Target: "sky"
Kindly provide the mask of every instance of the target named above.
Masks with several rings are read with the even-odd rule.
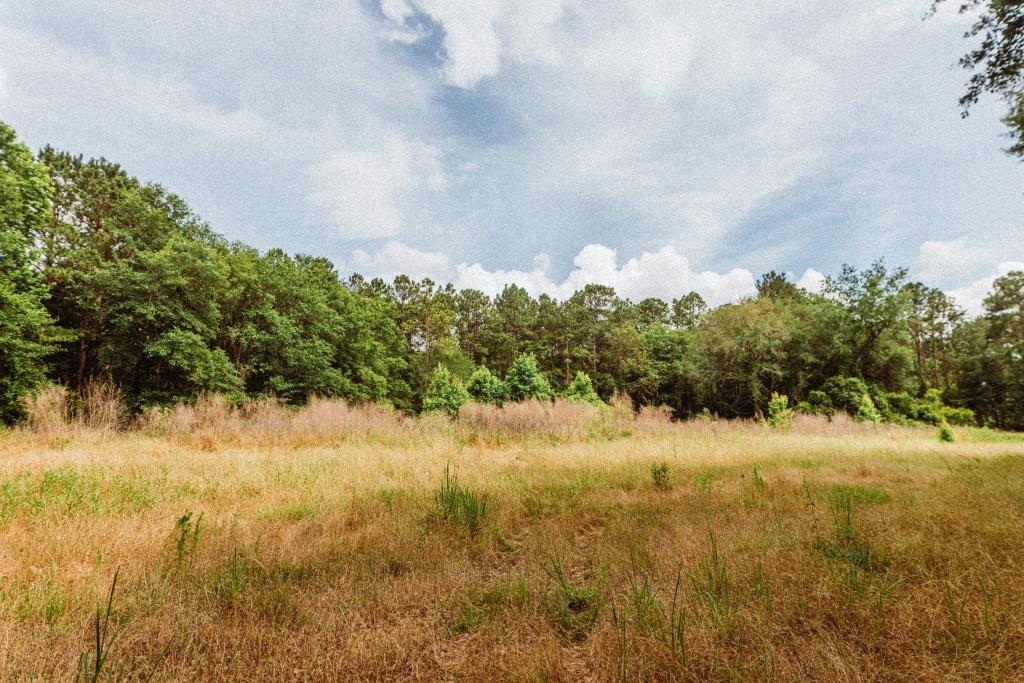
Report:
[[[912,277],[951,293],[975,313],[995,276],[1024,266],[1024,167],[1007,154],[999,101],[984,101],[964,120],[957,105],[967,76],[954,65],[970,44],[961,37],[970,21],[949,8],[928,19],[929,0],[854,0],[840,4],[798,0],[692,2],[688,0],[317,0],[299,4],[262,0],[176,1],[4,0],[0,9],[0,114],[34,150],[46,144],[119,162],[132,174],[180,194],[218,233],[256,246],[326,256],[343,272],[390,278],[401,272],[494,293],[510,282],[562,298],[589,281],[612,285],[623,296],[671,298],[696,289],[713,305],[749,295],[759,274],[775,269],[812,288],[846,262],[862,268],[877,258],[908,268]]]

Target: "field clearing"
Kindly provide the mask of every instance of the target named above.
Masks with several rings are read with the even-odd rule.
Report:
[[[0,436],[0,669],[5,680],[73,679],[82,654],[92,663],[97,606],[105,608],[115,571],[118,577],[106,632],[117,635],[103,671],[131,680],[543,680],[1022,680],[1024,667],[1024,437],[958,428],[955,443],[940,443],[934,429],[880,427],[806,419],[784,434],[756,424],[699,421],[588,438],[468,439],[446,423],[425,421],[393,434],[368,432],[350,437],[237,439],[78,430],[57,436],[15,431]]]

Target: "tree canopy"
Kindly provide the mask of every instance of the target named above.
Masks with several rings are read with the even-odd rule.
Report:
[[[96,380],[116,384],[131,411],[187,401],[204,392],[218,392],[230,401],[271,396],[292,404],[319,396],[388,403],[404,411],[441,410],[454,415],[467,399],[491,404],[559,396],[598,404],[624,392],[638,405],[666,405],[680,419],[706,412],[728,417],[769,417],[780,409],[828,413],[845,410],[858,419],[930,422],[965,421],[1024,430],[1024,273],[1014,271],[996,280],[981,316],[971,318],[945,293],[908,279],[906,270],[878,261],[862,269],[846,265],[827,279],[821,292],[807,292],[782,273],[770,271],[758,279],[756,295],[712,308],[694,291],[670,301],[651,297],[634,303],[606,285],[590,284],[561,300],[511,284],[495,295],[401,275],[389,283],[355,274],[343,278],[328,259],[231,243],[209,228],[181,198],[157,185],[140,182],[115,163],[46,148],[34,157],[8,126],[0,129],[0,421],[17,420],[21,398],[47,381],[80,393]]]

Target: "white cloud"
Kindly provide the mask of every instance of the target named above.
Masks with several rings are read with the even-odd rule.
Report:
[[[341,150],[307,169],[312,186],[311,201],[327,211],[331,222],[342,236],[349,239],[375,239],[396,236],[401,230],[404,201],[417,192],[430,193],[444,190],[448,184],[441,150],[432,145],[386,133],[379,138],[367,140],[361,146]]]
[[[453,282],[459,289],[474,288],[493,296],[510,284],[519,285],[535,296],[545,293],[559,299],[565,299],[588,284],[600,284],[613,287],[619,295],[637,301],[647,297],[655,297],[670,300],[692,291],[698,291],[711,306],[726,303],[755,293],[754,276],[747,270],[736,268],[724,273],[692,270],[687,258],[670,245],[653,252],[644,252],[638,257],[619,264],[615,250],[599,244],[589,244],[574,257],[574,269],[562,280],[556,280],[549,274],[550,260],[544,253],[536,256],[531,270],[488,270],[479,263],[461,263],[455,269]],[[419,251],[397,242],[389,242],[372,256],[364,251],[354,252],[352,265],[365,275],[390,278],[402,272],[417,278],[428,277],[440,282],[450,279],[451,271],[447,257],[440,253]]]
[[[119,160],[132,172],[177,190],[219,231],[257,246],[326,254],[378,248],[364,239],[398,239],[449,254],[452,278],[457,264],[479,264],[482,279],[501,273],[552,288],[563,282],[529,260],[541,250],[567,264],[587,242],[656,255],[663,244],[674,244],[723,278],[732,266],[802,272],[807,264],[867,263],[884,254],[892,264],[911,264],[944,290],[974,282],[996,266],[953,246],[919,261],[922,240],[959,234],[970,225],[971,245],[992,245],[999,261],[1024,260],[1020,229],[1022,166],[1000,152],[1000,102],[982,102],[969,119],[960,121],[956,106],[965,76],[947,68],[964,50],[964,19],[951,8],[922,23],[920,0],[861,0],[855,3],[699,3],[694,0],[622,0],[613,4],[570,0],[393,0],[321,3],[297,14],[284,5],[233,0],[148,3],[144,13],[116,0],[5,0],[0,35],[8,94],[1,114],[33,149],[49,142],[72,151]],[[614,278],[630,287],[629,266],[612,258]]]
[[[991,266],[997,259],[992,249],[971,244],[968,237],[963,236],[957,239],[948,241],[932,240],[921,243],[916,263],[917,269],[915,276],[925,283],[967,282]]]
[[[404,274],[416,279],[428,277],[438,282],[445,282],[449,276],[449,267],[448,258],[444,253],[420,251],[397,241],[392,241],[385,244],[372,255],[362,250],[353,251],[350,269],[370,277],[381,277],[389,280],[400,274]]]
[[[821,293],[824,285],[826,276],[822,273],[812,268],[807,268],[800,278],[796,281],[797,286],[811,293]]]
[[[471,90],[483,79],[498,75],[505,63],[540,64],[582,69],[603,79],[624,82],[648,94],[663,94],[675,88],[693,56],[693,17],[686,19],[678,6],[672,3],[645,0],[642,7],[627,3],[621,7],[605,6],[596,8],[565,0],[383,0],[382,11],[391,24],[394,39],[404,43],[426,36],[411,32],[406,23],[413,13],[413,5],[443,27],[445,58],[441,73],[448,84]],[[558,26],[566,13],[571,13],[571,26]]]
[[[960,306],[964,308],[968,315],[977,316],[984,312],[983,300],[992,290],[994,282],[997,278],[1015,270],[1024,270],[1024,262],[1011,261],[999,263],[996,274],[976,280],[969,285],[947,291],[948,295],[955,299]]]

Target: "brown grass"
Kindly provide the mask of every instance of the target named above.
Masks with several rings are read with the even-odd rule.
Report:
[[[120,569],[111,622],[119,634],[109,660],[116,674],[132,679],[178,680],[781,680],[1020,680],[1024,672],[1024,439],[982,430],[958,430],[955,444],[941,444],[932,429],[878,428],[842,420],[799,419],[783,434],[755,423],[702,420],[670,425],[656,415],[586,413],[564,405],[495,411],[469,408],[461,423],[411,420],[389,411],[320,400],[297,412],[266,401],[233,408],[212,398],[194,407],[147,417],[139,429],[113,434],[77,426],[56,442],[24,430],[0,436],[0,671],[4,680],[71,679],[79,656],[90,647],[95,611]],[[435,500],[446,464],[457,474],[461,496],[486,496],[487,510],[478,533],[440,513]],[[671,486],[655,486],[650,465],[668,465]]]

